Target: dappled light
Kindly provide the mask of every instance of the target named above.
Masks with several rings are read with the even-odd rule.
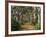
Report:
[[[40,30],[41,28],[40,21],[41,19],[40,16],[41,18],[40,13],[40,9],[41,11],[40,7],[34,7],[30,6],[32,7],[28,6],[11,6],[11,31],[15,31],[24,30]]]

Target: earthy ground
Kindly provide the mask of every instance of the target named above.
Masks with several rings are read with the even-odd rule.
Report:
[[[21,25],[22,30],[34,30],[34,26],[30,23],[28,22],[23,25]]]

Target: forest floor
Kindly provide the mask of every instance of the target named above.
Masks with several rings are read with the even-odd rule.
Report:
[[[34,30],[34,25],[33,25],[29,22],[28,22],[23,25],[21,25],[22,30]]]

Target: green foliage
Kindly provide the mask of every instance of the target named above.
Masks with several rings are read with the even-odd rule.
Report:
[[[31,22],[34,25],[35,29],[40,29],[40,25],[38,25],[38,15],[40,15],[40,11],[38,11],[39,10],[39,7],[30,7],[30,6],[28,7],[28,6],[13,6],[11,7],[11,12],[13,15],[11,15],[11,31],[17,31],[17,30],[21,30],[21,27],[19,26],[24,25],[24,23]],[[16,17],[18,17],[18,21],[16,20]],[[13,14],[13,11],[14,11],[14,14]],[[17,14],[16,14],[16,11],[17,11]],[[35,13],[35,16],[34,16],[34,13]],[[36,18],[34,19],[34,17]],[[28,20],[26,20],[28,18]],[[27,17],[27,18],[24,17]],[[20,13],[22,13],[20,14]],[[34,21],[34,20],[36,20]],[[34,8],[35,8],[35,9]],[[14,15],[14,16],[13,15]],[[24,16],[25,15],[25,16]],[[39,16],[40,17],[40,16]],[[24,18],[24,19],[23,18]],[[31,19],[32,18],[32,19]],[[21,21],[21,22],[20,22]]]
[[[40,30],[41,29],[41,25],[37,23],[36,24],[35,26],[34,24],[34,30]]]
[[[20,30],[20,28],[21,30],[20,25],[18,21],[16,21],[16,17],[12,16],[11,19],[11,31],[12,31]]]

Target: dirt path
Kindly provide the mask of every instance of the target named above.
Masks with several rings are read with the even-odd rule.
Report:
[[[21,25],[22,30],[33,30],[34,28],[33,24],[32,26],[31,23],[27,22],[29,23],[25,23],[24,25]]]

